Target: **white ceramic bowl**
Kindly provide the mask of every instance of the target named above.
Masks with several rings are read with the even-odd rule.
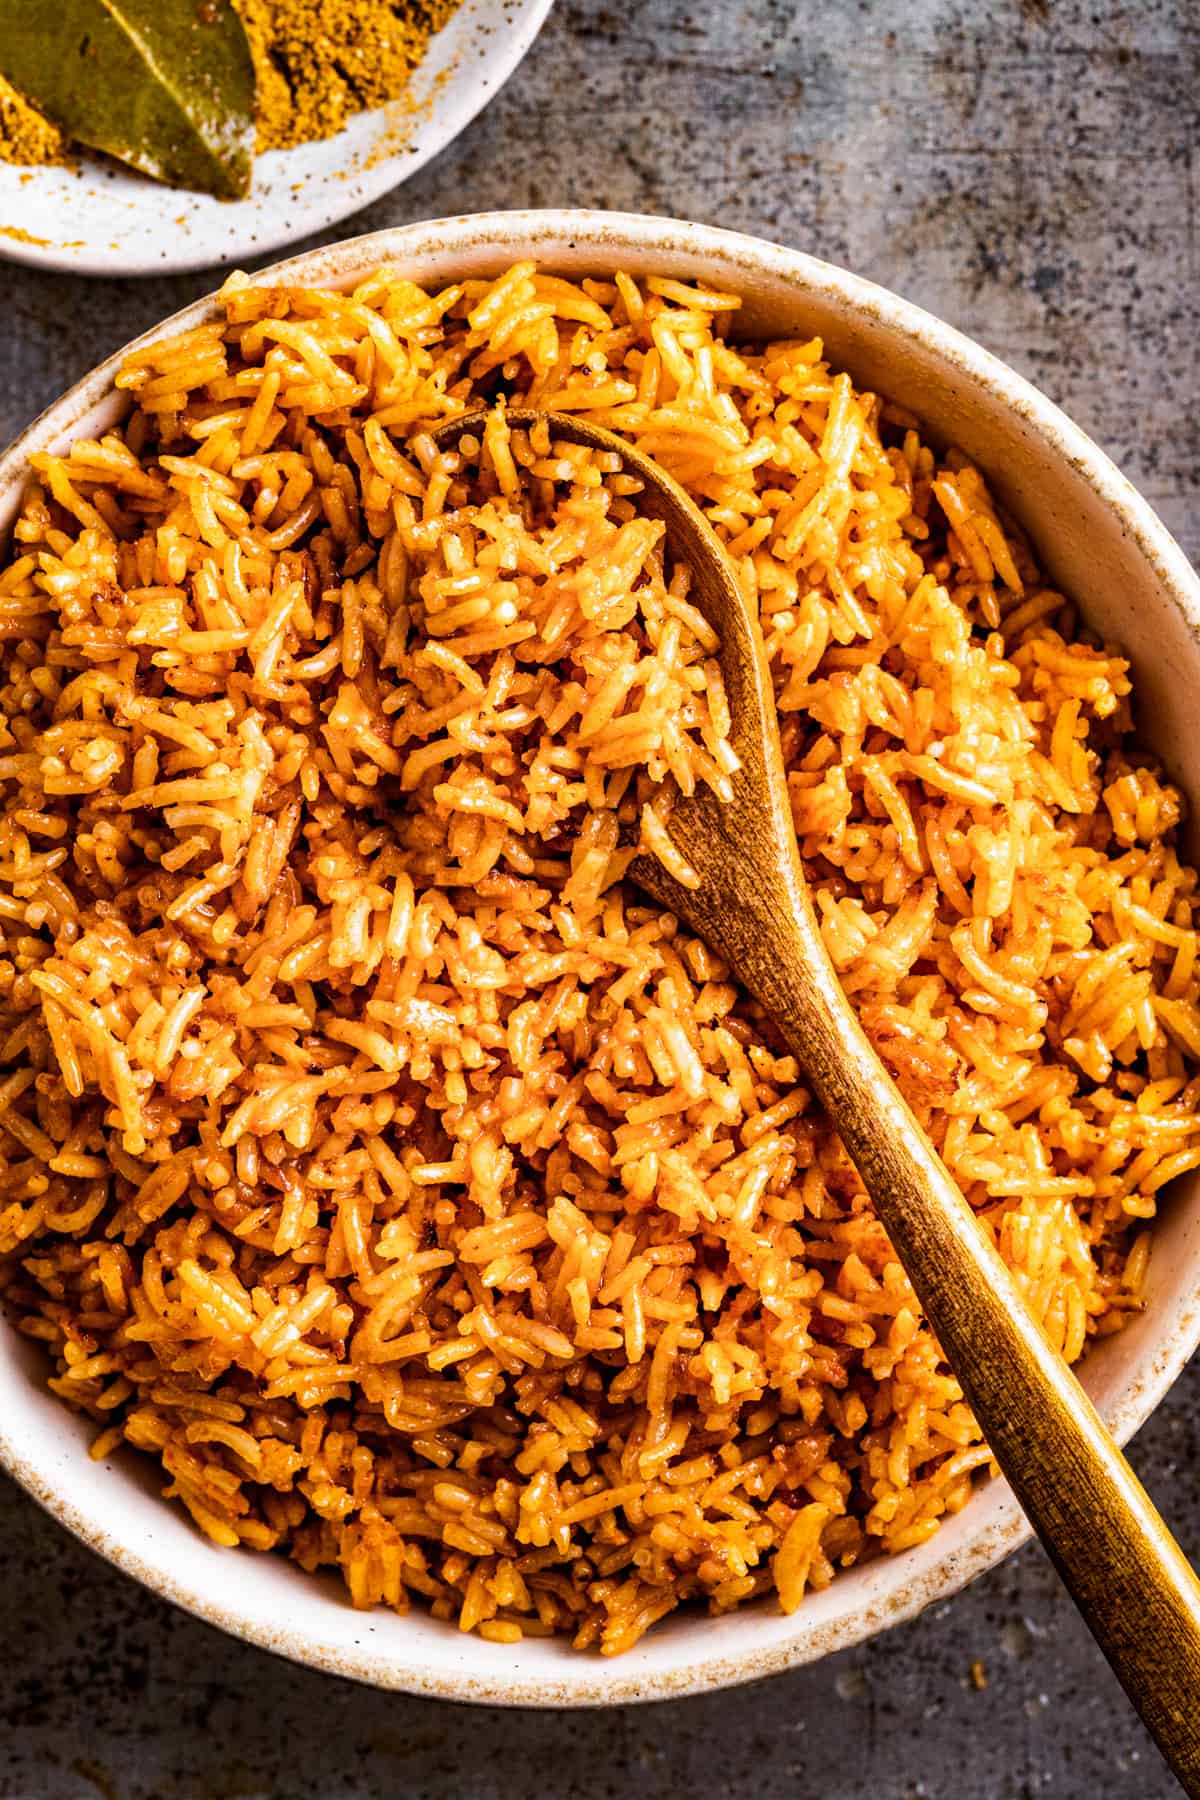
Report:
[[[1037,543],[1043,564],[1100,630],[1124,642],[1134,657],[1142,729],[1184,787],[1200,796],[1200,741],[1193,727],[1200,684],[1200,582],[1146,503],[1096,446],[1028,383],[952,328],[867,281],[793,251],[706,227],[613,213],[542,212],[487,215],[416,225],[309,253],[270,272],[270,280],[347,285],[384,260],[420,283],[490,275],[525,255],[567,275],[623,269],[701,279],[744,294],[743,334],[821,334],[833,361],[918,414],[941,439],[961,445],[982,467]],[[46,1392],[39,1355],[14,1333],[0,1328],[0,1463],[77,1536],[154,1590],[219,1627],[307,1664],[383,1686],[462,1700],[547,1706],[592,1705],[675,1696],[763,1676],[862,1640],[950,1594],[1022,1542],[1029,1532],[1005,1484],[990,1483],[925,1546],[841,1575],[787,1619],[765,1601],[717,1620],[691,1612],[659,1626],[631,1653],[609,1662],[576,1654],[560,1642],[534,1640],[512,1648],[483,1642],[422,1615],[351,1611],[338,1584],[310,1579],[279,1558],[216,1549],[157,1494],[157,1481],[132,1458],[96,1465],[85,1455],[89,1430]],[[1183,1178],[1166,1200],[1150,1264],[1146,1313],[1087,1357],[1083,1380],[1116,1436],[1126,1440],[1161,1399],[1200,1340],[1200,1179]],[[0,460],[0,530],[13,513],[29,452],[109,427],[121,410],[111,386],[115,357],[57,402]],[[151,335],[197,324],[212,310],[203,300]]]
[[[387,106],[357,115],[336,138],[256,157],[249,197],[232,202],[162,185],[105,157],[82,156],[77,169],[16,167],[0,161],[0,258],[73,273],[119,276],[155,274],[215,266],[255,258],[335,224],[407,179],[458,136],[507,81],[534,41],[554,0],[462,0],[461,6],[432,41],[405,94]]]

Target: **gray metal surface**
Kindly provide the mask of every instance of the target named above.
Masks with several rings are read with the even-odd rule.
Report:
[[[329,237],[446,213],[543,204],[603,205],[693,217],[774,237],[854,268],[929,306],[1030,375],[1113,454],[1196,558],[1200,557],[1200,400],[1196,218],[1200,13],[1196,0],[995,0],[986,9],[967,0],[644,0],[561,0],[534,52],[495,104],[429,169]],[[107,1569],[0,1479],[0,1795],[32,1799],[340,1800],[375,1795],[671,1800],[680,1793],[786,1800],[1166,1800],[1175,1790],[1036,1549],[1029,1549],[950,1604],[860,1650],[741,1692],[601,1715],[503,1714],[375,1694],[274,1661],[174,1612]],[[87,282],[0,267],[0,439],[6,439],[97,359],[214,283],[203,274],[148,282]],[[1137,1441],[1133,1458],[1191,1555],[1200,1556],[1200,1367],[1194,1366]]]

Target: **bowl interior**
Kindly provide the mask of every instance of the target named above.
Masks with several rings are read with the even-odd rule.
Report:
[[[703,278],[746,297],[737,332],[744,337],[820,335],[833,362],[918,415],[936,438],[967,450],[1032,536],[1044,566],[1099,631],[1122,642],[1133,658],[1140,730],[1187,792],[1200,793],[1200,739],[1186,728],[1200,674],[1200,584],[1151,512],[1100,452],[1028,385],[959,335],[886,292],[806,257],[711,229],[613,215],[507,214],[411,227],[311,253],[270,272],[273,279],[348,286],[385,260],[424,284],[497,273],[518,256],[531,255],[563,274],[628,271]],[[921,1548],[844,1573],[787,1619],[765,1602],[714,1621],[698,1613],[674,1617],[614,1663],[579,1656],[557,1641],[531,1640],[515,1647],[484,1643],[419,1614],[354,1613],[336,1583],[311,1580],[277,1558],[218,1551],[158,1495],[153,1471],[131,1457],[96,1465],[85,1454],[90,1430],[44,1391],[41,1357],[12,1331],[0,1330],[0,1462],[85,1541],[159,1592],[213,1622],[292,1658],[385,1686],[491,1703],[581,1705],[665,1697],[761,1676],[861,1640],[960,1586],[1022,1540],[1028,1530],[1005,1484],[992,1482]],[[1122,1441],[1144,1420],[1200,1340],[1200,1180],[1187,1176],[1175,1185],[1158,1226],[1143,1317],[1088,1354],[1083,1382]],[[17,503],[28,454],[108,427],[122,412],[107,364],[38,421],[0,462],[0,537]],[[198,321],[210,304],[203,301],[154,334]]]

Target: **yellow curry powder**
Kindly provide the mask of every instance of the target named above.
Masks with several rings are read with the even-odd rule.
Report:
[[[431,37],[454,12],[460,0],[424,0],[424,4],[381,4],[379,0],[235,0],[244,21],[254,57],[257,80],[258,149],[285,148],[335,134],[359,111],[379,106],[403,92]]]
[[[68,143],[61,131],[32,106],[0,75],[0,160],[19,165],[65,164],[70,161]]]
[[[233,0],[243,19],[255,64],[257,150],[286,148],[335,134],[358,112],[381,104],[402,94],[430,39],[456,10],[460,0],[398,0],[392,5],[383,0]],[[25,100],[0,75],[0,159],[25,165],[69,162],[70,144],[59,130]]]

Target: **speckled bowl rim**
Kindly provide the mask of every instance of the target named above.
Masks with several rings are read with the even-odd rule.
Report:
[[[624,254],[719,262],[722,280],[781,279],[887,329],[895,340],[947,362],[970,387],[1010,410],[1112,510],[1199,643],[1200,579],[1149,505],[1094,442],[1032,384],[957,330],[887,289],[799,251],[714,227],[641,215],[578,210],[541,210],[469,215],[407,225],[312,250],[260,272],[258,282],[342,285],[382,263],[436,255],[444,262],[486,249],[514,258],[533,255],[546,264],[583,254],[596,269],[619,265]],[[960,1547],[912,1571],[903,1556],[870,1565],[887,1572],[873,1601],[815,1630],[806,1625],[803,1605],[771,1643],[738,1655],[706,1654],[695,1632],[679,1633],[679,1653],[661,1669],[623,1673],[622,1663],[565,1657],[553,1674],[522,1677],[476,1653],[497,1648],[464,1638],[461,1667],[434,1672],[387,1649],[332,1648],[315,1632],[259,1616],[176,1578],[170,1569],[113,1538],[77,1508],[68,1492],[44,1479],[0,1412],[0,1466],[81,1541],[155,1593],[232,1635],[305,1665],[379,1687],[473,1703],[518,1706],[595,1706],[674,1698],[770,1676],[863,1641],[950,1596],[1029,1539],[1031,1530],[1007,1491],[997,1517]],[[1105,1417],[1118,1441],[1125,1443],[1164,1396],[1200,1342],[1200,1292],[1194,1292],[1176,1311]],[[69,434],[104,397],[129,346],[98,366],[37,418],[0,457],[0,519],[23,481],[30,454]],[[133,342],[139,345],[214,317],[214,295],[188,306]]]

